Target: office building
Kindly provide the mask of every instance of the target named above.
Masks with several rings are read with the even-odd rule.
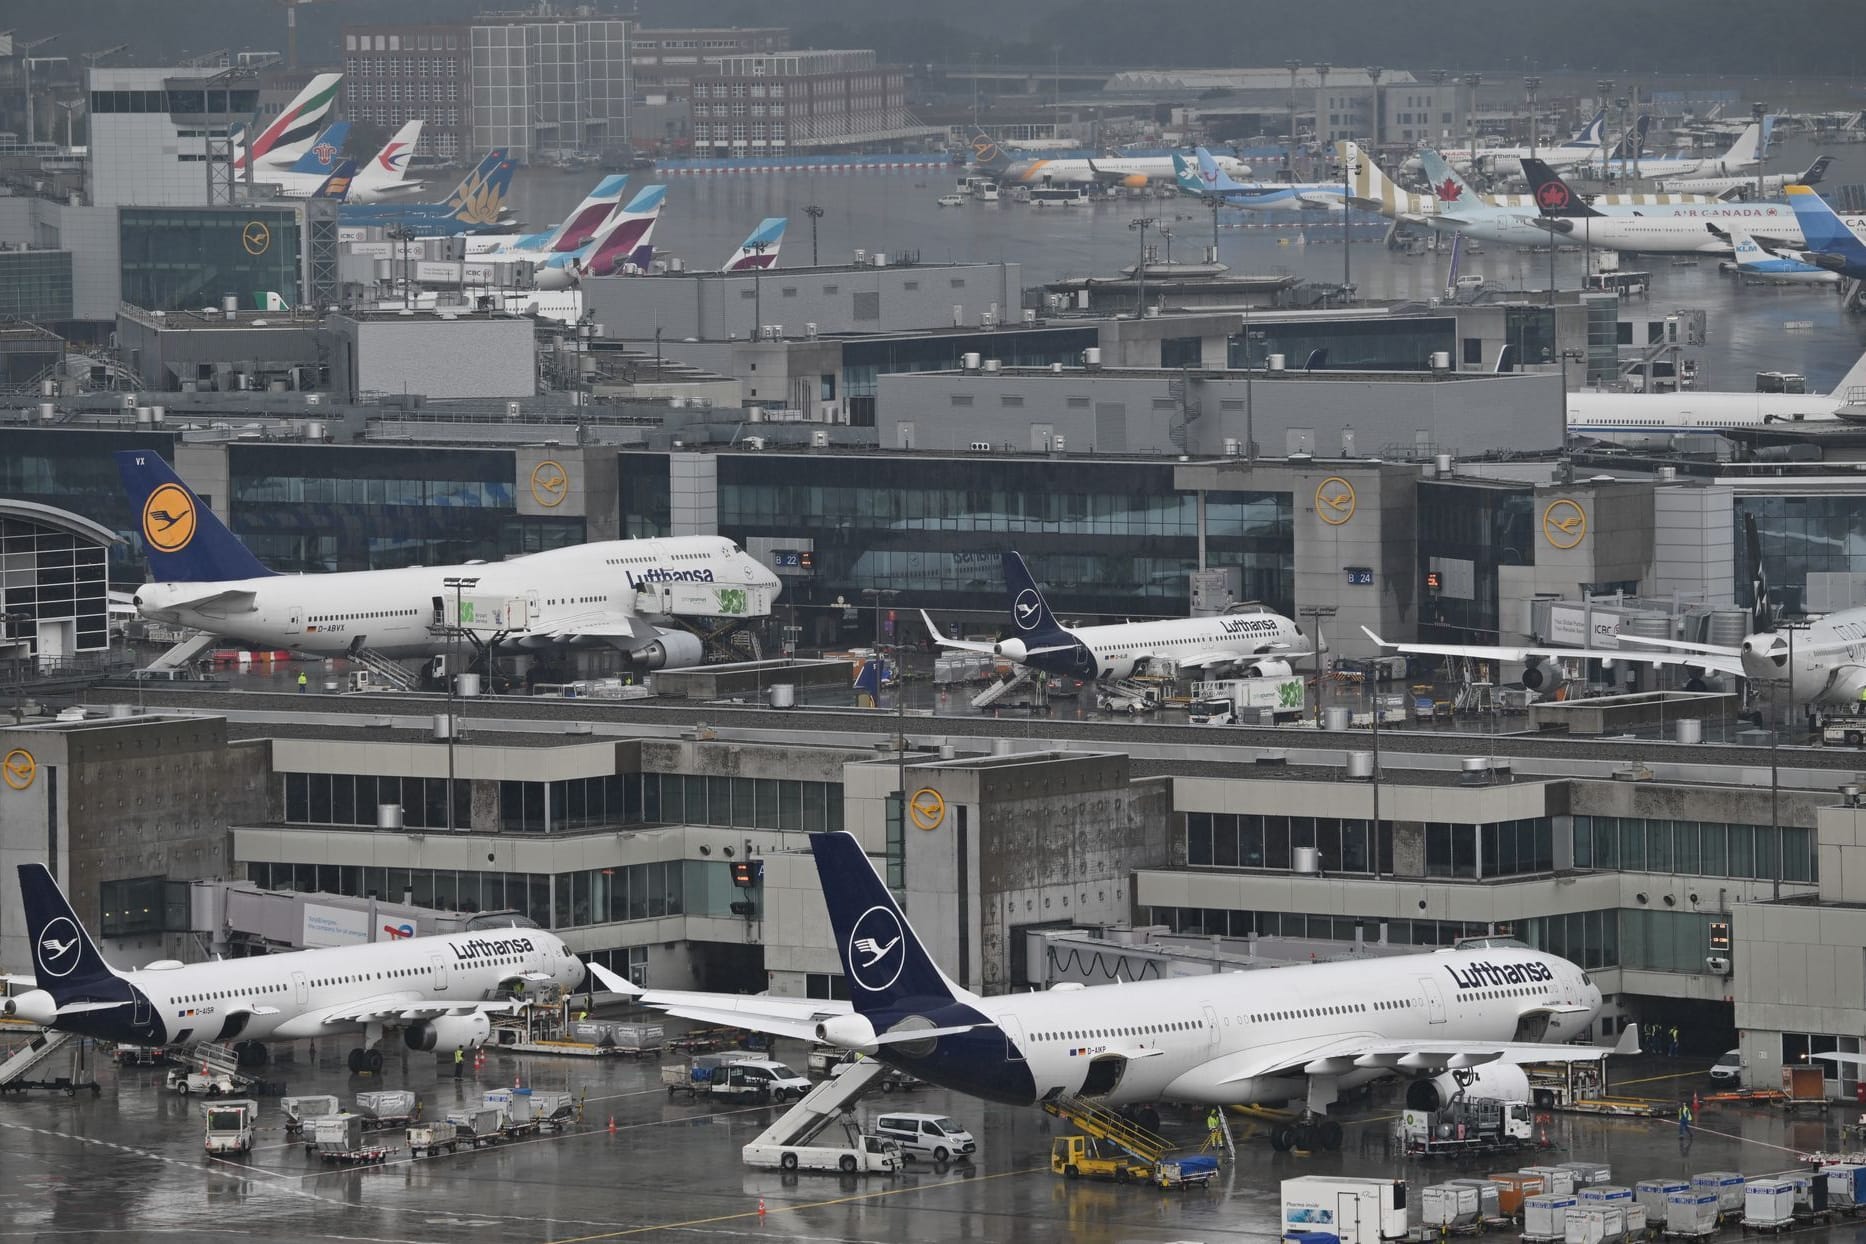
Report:
[[[90,70],[90,123],[89,198],[92,206],[197,206],[228,201],[231,182],[227,161],[229,128],[247,124],[259,108],[260,87],[253,73],[205,68],[97,68]]]
[[[354,122],[392,132],[406,121],[419,119],[425,122],[418,154],[448,164],[464,162],[477,152],[472,140],[470,28],[464,23],[346,24],[342,33],[345,80],[345,114]]]
[[[479,19],[470,28],[473,143],[476,150],[503,146],[518,160],[619,151],[627,146],[630,87],[629,45],[632,22],[626,20],[537,18]]]
[[[906,107],[904,69],[877,64],[873,50],[809,50],[724,56],[710,63],[712,73],[696,77],[692,89],[693,144],[697,154],[738,156],[847,149],[869,144],[940,138],[943,130],[921,125]]]
[[[711,73],[710,61],[729,55],[781,52],[790,48],[789,30],[783,28],[732,28],[637,29],[630,47],[632,90],[630,136],[637,145],[662,150],[684,150],[691,141],[691,103],[695,78]]]

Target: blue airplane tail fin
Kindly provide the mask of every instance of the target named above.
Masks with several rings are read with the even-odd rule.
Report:
[[[961,992],[938,968],[867,857],[858,839],[848,832],[811,833],[811,846],[854,1009],[859,1013],[922,1013],[957,1001]]]
[[[118,451],[115,456],[122,481],[136,517],[153,578],[165,582],[210,582],[267,577],[272,575],[155,451],[138,449]]]
[[[1850,263],[1866,262],[1866,245],[1847,228],[1846,224],[1816,191],[1804,185],[1791,184],[1784,187],[1785,199],[1794,211],[1809,251],[1835,254]]]
[[[1012,621],[1018,635],[1031,647],[1069,641],[1067,633],[1056,620],[1021,555],[1014,550],[1006,550],[1003,561],[1007,593],[1010,597]]]
[[[102,956],[44,864],[28,863],[17,866],[36,986],[50,994],[57,1005],[98,1000],[99,986],[109,981],[113,994],[120,979]]]
[[[1799,184],[1810,186],[1818,184],[1824,176],[1825,172],[1832,162],[1832,156],[1822,155],[1815,159],[1798,179]]]
[[[343,147],[351,125],[350,121],[338,121],[333,123],[321,133],[291,167],[289,171],[302,174],[314,174],[330,172],[342,158]]]
[[[316,199],[335,199],[341,201],[346,199],[358,171],[357,161],[350,159],[341,160],[309,197]]]

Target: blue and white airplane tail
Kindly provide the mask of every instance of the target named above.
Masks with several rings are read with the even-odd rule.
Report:
[[[1561,145],[1567,148],[1578,148],[1598,152],[1602,144],[1606,115],[1605,109],[1601,107],[1589,123],[1568,140]]]
[[[315,199],[335,199],[341,202],[347,199],[358,171],[358,166],[355,160],[347,159],[340,162],[325,179],[308,197]]]
[[[1488,210],[1488,206],[1480,196],[1435,148],[1426,147],[1419,150],[1422,170],[1431,189],[1437,212],[1445,214]]]
[[[736,272],[769,269],[775,267],[788,222],[788,217],[764,218],[760,223],[722,267],[721,272]]]
[[[1795,213],[1807,247],[1806,256],[1823,268],[1856,278],[1866,278],[1866,242],[1839,217],[1818,193],[1808,186],[1792,184],[1784,187],[1786,200]]]
[[[516,167],[504,148],[493,148],[480,162],[439,206],[449,208],[458,220],[473,226],[490,226],[498,223]]]
[[[130,1001],[130,991],[115,970],[106,962],[44,864],[30,863],[17,866],[28,940],[31,949],[36,987],[45,991],[59,1008],[98,1009],[97,1004],[116,1004]]]
[[[1200,146],[1195,148],[1195,158],[1197,162],[1199,178],[1209,192],[1221,191],[1242,188],[1224,170],[1213,157],[1207,148]]]
[[[904,1016],[931,1013],[973,997],[939,969],[870,862],[858,839],[848,832],[811,833],[810,843],[855,1012],[873,1019],[878,1030]]]
[[[1174,152],[1172,157],[1175,173],[1175,187],[1183,194],[1202,197],[1205,193],[1205,186],[1193,162],[1188,160],[1182,153]]]
[[[155,451],[138,449],[118,451],[115,456],[122,481],[138,523],[153,580],[164,582],[211,582],[250,579],[272,575]]]
[[[351,126],[351,122],[339,120],[326,128],[290,167],[289,171],[298,174],[317,174],[330,172],[343,159],[343,148]]]
[[[1007,550],[1002,559],[1007,594],[1010,598],[1012,622],[1017,634],[1029,648],[1069,645],[1075,642],[1055,618],[1020,554],[1014,550]]]

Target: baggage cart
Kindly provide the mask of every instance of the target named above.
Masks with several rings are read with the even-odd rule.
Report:
[[[1575,1186],[1577,1191],[1583,1187],[1609,1183],[1611,1179],[1611,1166],[1606,1163],[1591,1161],[1570,1161],[1556,1164],[1561,1168],[1573,1171],[1575,1176]]]
[[[1522,1239],[1529,1244],[1550,1244],[1567,1239],[1566,1215],[1568,1210],[1576,1207],[1579,1201],[1571,1194],[1542,1193],[1526,1197],[1523,1202],[1523,1222]]]
[[[1746,1178],[1740,1172],[1726,1171],[1697,1173],[1691,1180],[1694,1190],[1714,1192],[1718,1198],[1720,1215],[1736,1215],[1742,1212],[1745,1200]]]
[[[404,1090],[386,1090],[357,1093],[355,1100],[355,1113],[363,1118],[366,1130],[377,1130],[395,1127],[405,1127],[419,1118],[419,1103],[415,1092]]]
[[[1815,1110],[1825,1114],[1828,1105],[1825,1083],[1825,1071],[1823,1067],[1789,1063],[1781,1068],[1781,1084],[1784,1095],[1782,1103],[1786,1111],[1792,1113],[1804,1110]]]
[[[1619,1206],[1623,1215],[1624,1227],[1624,1239],[1628,1241],[1638,1241],[1647,1238],[1650,1220],[1645,1208],[1635,1202],[1621,1202]]]
[[[543,1131],[560,1132],[581,1114],[580,1103],[574,1094],[566,1091],[551,1091],[531,1090],[530,1095],[530,1115]]]
[[[1624,1231],[1624,1214],[1617,1207],[1602,1203],[1582,1204],[1578,1203],[1564,1213],[1564,1244],[1612,1244],[1620,1239]]]
[[[1686,1191],[1675,1193],[1669,1197],[1663,1235],[1669,1239],[1699,1239],[1713,1235],[1718,1231],[1720,1218],[1719,1195],[1716,1190],[1694,1187]]]
[[[1504,1172],[1489,1175],[1486,1180],[1498,1187],[1500,1212],[1507,1218],[1521,1219],[1525,1197],[1544,1193],[1547,1189],[1546,1181],[1539,1175],[1516,1172]]]
[[[503,1109],[497,1106],[482,1106],[462,1111],[449,1112],[445,1117],[445,1121],[454,1128],[456,1142],[474,1148],[481,1148],[495,1143],[502,1138],[505,1119]]]
[[[383,1162],[394,1149],[379,1139],[364,1139],[364,1119],[358,1115],[347,1113],[316,1119],[312,1125],[317,1154],[321,1161],[345,1164],[369,1164]]]
[[[1668,1200],[1673,1194],[1690,1191],[1689,1181],[1676,1179],[1645,1179],[1635,1185],[1634,1199],[1645,1211],[1648,1222],[1662,1227],[1666,1219]]]
[[[1866,1206],[1866,1165],[1851,1163],[1837,1163],[1822,1167],[1818,1174],[1826,1183],[1828,1207],[1851,1214]]]
[[[1480,1202],[1476,1189],[1463,1185],[1442,1183],[1428,1186],[1421,1190],[1421,1204],[1422,1222],[1429,1229],[1446,1229],[1461,1232],[1466,1229],[1475,1227],[1480,1217]]]
[[[450,1122],[440,1121],[415,1124],[406,1129],[406,1142],[412,1156],[421,1156],[424,1152],[430,1156],[436,1155],[443,1149],[450,1153],[456,1152],[461,1142],[456,1126]]]
[[[1153,1179],[1159,1188],[1182,1188],[1190,1186],[1206,1187],[1218,1172],[1218,1160],[1210,1155],[1189,1155],[1165,1158],[1155,1164]]]
[[[312,1120],[341,1113],[341,1102],[335,1095],[285,1096],[280,1103],[281,1110],[285,1117],[284,1128],[286,1135],[294,1137],[303,1135]],[[316,1147],[312,1143],[308,1148]]]
[[[1479,1219],[1486,1223],[1499,1223],[1506,1220],[1502,1207],[1501,1188],[1489,1179],[1469,1178],[1459,1178],[1443,1181],[1448,1184],[1468,1186],[1477,1193]]]
[[[1797,1188],[1795,1182],[1789,1179],[1761,1178],[1748,1181],[1745,1188],[1745,1197],[1741,1223],[1745,1232],[1760,1231],[1775,1233],[1795,1225]]]

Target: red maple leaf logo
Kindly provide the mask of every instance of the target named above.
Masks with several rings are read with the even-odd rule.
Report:
[[[1433,187],[1436,198],[1440,201],[1448,203],[1457,201],[1462,196],[1462,187],[1453,179],[1448,177],[1442,182]]]
[[[1548,182],[1537,189],[1536,196],[1537,202],[1540,207],[1551,209],[1560,209],[1568,206],[1570,202],[1569,192],[1566,186],[1557,182]]]

